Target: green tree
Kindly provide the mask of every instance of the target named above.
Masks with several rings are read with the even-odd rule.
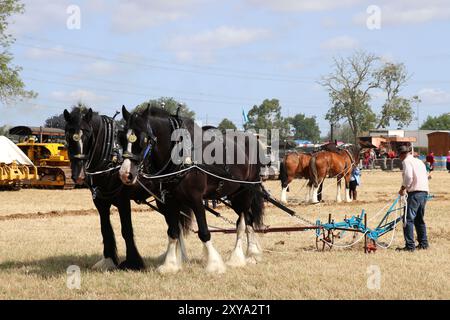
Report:
[[[379,85],[375,82],[373,82],[371,77],[375,63],[379,60],[376,56],[358,50],[353,56],[346,58],[334,58],[334,71],[327,76],[323,77],[320,83],[328,90],[332,105],[325,118],[331,123],[335,124],[342,120],[346,121],[350,127],[353,133],[353,143],[356,143],[358,135],[366,128],[374,125],[376,117],[369,105],[370,98],[369,91]]]
[[[237,128],[235,124],[230,120],[226,118],[224,118],[220,123],[217,128],[223,132],[225,132],[227,130],[237,130]]]
[[[180,115],[188,118],[195,119],[195,112],[189,109],[186,105],[181,103],[170,97],[162,97],[158,99],[152,99],[137,106],[134,110],[135,111],[143,110],[149,106],[154,107],[161,107],[168,111],[171,114],[175,115],[181,104]]]
[[[334,127],[333,138],[333,142],[334,140],[341,141],[346,143],[350,143],[353,142],[353,138],[354,139],[352,130],[348,123],[344,123],[342,124],[338,124]],[[327,140],[331,141],[331,132],[329,132],[326,139]]]
[[[288,119],[289,124],[293,127],[294,131],[294,135],[295,139],[300,139],[309,140],[313,142],[316,142],[320,140],[320,130],[315,117],[306,117],[305,114],[300,113]]]
[[[0,0],[0,102],[5,103],[11,102],[18,99],[24,99],[33,98],[38,95],[32,91],[25,90],[25,83],[21,80],[20,75],[21,68],[12,64],[13,56],[8,50],[10,46],[14,41],[11,35],[7,31],[9,24],[9,18],[15,14],[22,14],[24,11],[24,5],[18,0]]]
[[[5,126],[1,126],[0,129],[0,136],[4,136],[8,137],[9,135],[9,131],[10,127],[7,125],[3,125]]]
[[[397,64],[391,63],[385,63],[379,70],[375,71],[374,76],[375,81],[380,89],[384,91],[386,95],[386,100],[382,107],[381,113],[377,121],[377,129],[382,128],[390,127],[391,120],[397,122],[398,126],[401,128],[410,124],[413,119],[413,115],[414,113],[411,107],[411,103],[418,100],[417,96],[410,99],[405,98],[400,96],[400,92],[402,88],[406,83],[409,77],[405,65],[401,63]]]
[[[450,113],[446,113],[436,117],[428,116],[426,120],[419,129],[426,130],[450,130]]]
[[[287,137],[289,133],[289,124],[287,120],[282,117],[281,112],[281,107],[278,99],[265,99],[260,106],[254,105],[248,113],[248,122],[243,126],[247,130],[252,129],[257,131],[265,128],[268,132],[268,139],[270,139],[270,131],[273,129],[278,129],[279,133],[280,139]]]

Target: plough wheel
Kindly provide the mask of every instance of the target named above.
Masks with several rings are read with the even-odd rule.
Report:
[[[334,237],[335,237],[332,231],[328,230],[329,231],[323,231],[320,236],[316,236],[316,247],[318,251],[328,251],[332,249],[334,242]]]

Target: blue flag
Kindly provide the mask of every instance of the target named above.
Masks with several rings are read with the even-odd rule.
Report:
[[[245,124],[248,122],[248,118],[247,114],[244,109],[243,107],[242,109],[242,113],[244,125]]]

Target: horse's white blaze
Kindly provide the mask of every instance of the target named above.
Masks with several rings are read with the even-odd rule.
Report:
[[[92,268],[95,270],[104,271],[109,271],[117,269],[117,267],[111,258],[103,258],[95,264]]]
[[[173,239],[169,237],[169,243],[166,255],[163,264],[157,268],[157,271],[161,273],[173,273],[179,271],[181,268],[181,261],[179,261],[177,253],[177,244],[178,240],[177,239]]]
[[[340,180],[337,184],[337,188],[336,201],[338,202],[342,202],[341,195],[341,182]]]
[[[235,247],[231,254],[230,258],[227,263],[229,265],[233,267],[237,267],[244,266],[246,263],[245,257],[243,249],[243,243],[245,235],[245,223],[244,214],[241,214],[239,226],[238,224],[237,228],[237,237]]]
[[[204,243],[204,248],[206,252],[207,258],[207,264],[206,271],[210,273],[225,273],[226,269],[226,267],[220,255],[214,247],[211,241],[208,241]]]
[[[254,263],[261,261],[262,257],[262,250],[256,235],[252,226],[247,226],[247,239],[248,243],[247,254],[248,258],[247,261]]]
[[[80,137],[78,142],[79,142],[80,152],[81,156],[83,153],[83,142],[82,137],[83,133],[82,130],[79,130],[79,137]]]
[[[129,159],[125,159],[120,168],[119,173],[121,180],[125,183],[129,182],[128,181],[128,177],[131,169],[131,162]]]
[[[350,190],[351,189],[347,188],[345,190],[345,201],[348,202],[352,202],[352,199],[350,197]]]
[[[286,188],[282,188],[281,197],[281,202],[286,203],[287,203],[287,191],[288,187],[284,187]]]

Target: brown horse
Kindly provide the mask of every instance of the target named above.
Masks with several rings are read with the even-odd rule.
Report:
[[[349,185],[353,167],[359,163],[359,147],[352,145],[345,149],[341,149],[334,151],[321,151],[311,158],[309,165],[309,170],[310,182],[312,186],[310,195],[311,203],[319,203],[318,194],[319,185],[322,184],[326,177],[337,178],[337,188],[336,201],[341,203],[341,181],[345,179],[345,186],[346,190],[345,195],[346,202],[351,202],[349,191]]]
[[[296,178],[304,178],[310,180],[309,164],[313,154],[307,153],[291,152],[285,155],[280,165],[280,178],[282,187],[281,198],[281,202],[287,203],[287,193],[289,188],[289,184]],[[307,186],[308,189],[306,195],[306,202],[309,202],[310,191],[312,184],[309,180]]]

